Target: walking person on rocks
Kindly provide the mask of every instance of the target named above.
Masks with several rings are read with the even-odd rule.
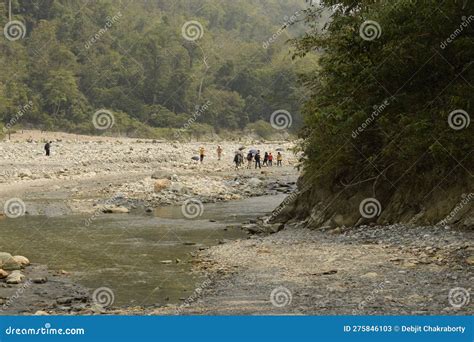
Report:
[[[262,165],[265,166],[269,167],[268,166],[268,156],[269,158],[268,152],[265,152],[263,161]]]
[[[217,148],[217,153],[218,161],[222,160],[221,159],[222,152],[223,150],[219,144]]]
[[[50,156],[50,152],[52,141],[50,141],[46,143],[44,147],[46,156]]]
[[[260,150],[258,150],[255,156],[255,170],[257,167],[261,169],[261,164],[260,162],[261,158],[260,154]]]
[[[273,160],[273,156],[271,152],[270,152],[268,156],[268,166],[270,166],[271,168]]]
[[[252,152],[250,152],[247,154],[247,158],[248,164],[247,168],[250,169],[251,167],[253,156]]]
[[[280,152],[278,152],[277,157],[277,166],[281,166],[280,167],[282,166],[282,156]]]
[[[203,161],[203,160],[205,156],[205,151],[204,147],[201,146],[199,150],[200,158],[200,162],[202,165]]]
[[[237,169],[241,166],[243,159],[243,157],[241,153],[237,152],[236,152],[234,157],[235,169]]]

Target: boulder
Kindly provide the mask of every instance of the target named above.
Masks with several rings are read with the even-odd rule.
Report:
[[[9,274],[8,272],[2,269],[0,269],[0,279],[2,279],[6,278]]]
[[[28,178],[32,177],[32,172],[28,169],[23,169],[19,171],[18,176],[20,178]]]
[[[473,256],[469,256],[466,260],[466,263],[470,265],[474,265],[474,254]]]
[[[24,267],[29,265],[30,263],[29,259],[23,256],[17,255],[18,256],[13,256],[13,260],[18,263],[22,266]]]
[[[171,185],[171,181],[167,179],[158,179],[154,184],[154,191],[156,192],[160,192],[165,189],[169,187]]]
[[[186,193],[188,192],[188,188],[186,188],[183,184],[179,183],[172,183],[169,189],[174,192],[176,192],[181,194]]]
[[[260,179],[256,178],[252,178],[248,181],[248,185],[252,187],[257,187],[261,185],[262,183],[262,181]]]
[[[22,268],[20,263],[18,263],[12,259],[12,260],[5,262],[1,267],[5,270],[11,271],[15,270],[19,270]]]
[[[33,278],[31,281],[36,284],[43,284],[47,282],[48,281],[47,277],[43,276],[45,277],[41,277]]]
[[[15,260],[11,254],[9,253],[4,252],[0,252],[0,267],[4,270],[8,270],[8,271],[21,269],[21,264]]]
[[[373,279],[378,277],[378,274],[375,272],[369,272],[361,276],[361,278],[369,279]]]
[[[13,258],[13,256],[9,253],[4,252],[0,252],[0,266],[1,266],[5,263],[12,260]]]
[[[104,208],[103,211],[105,213],[119,214],[122,213],[129,213],[129,209],[128,209],[124,207],[106,207],[108,208]]]
[[[155,171],[151,176],[152,179],[163,179],[168,178],[167,173],[164,171]]]
[[[247,231],[252,234],[259,234],[263,232],[262,228],[255,224],[246,224],[248,225],[243,225],[242,228],[243,229]]]
[[[6,281],[7,284],[19,284],[24,281],[25,277],[20,271],[16,270],[7,276]]]
[[[37,316],[43,316],[50,315],[46,312],[41,310],[39,310],[35,312],[34,315]]]

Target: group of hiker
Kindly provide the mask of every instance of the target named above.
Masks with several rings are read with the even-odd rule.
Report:
[[[255,168],[262,168],[262,166],[271,167],[273,166],[274,157],[272,152],[265,152],[263,156],[263,161],[260,150],[256,150],[252,149],[247,154],[245,158],[247,161],[247,168],[250,169],[254,164]],[[244,165],[244,154],[241,149],[235,152],[234,159],[235,168],[237,169]],[[278,150],[276,158],[276,166],[282,166],[282,162],[283,158],[282,154]],[[199,150],[199,160],[202,164],[205,156],[205,149],[201,146]],[[216,149],[218,162],[222,157],[223,148],[219,145]]]
[[[263,157],[263,161],[260,160],[262,159],[260,150],[250,150],[246,156],[247,164],[248,169],[252,168],[253,162],[255,165],[255,169],[263,167],[261,166],[272,167],[274,158],[271,152],[265,152]],[[244,163],[244,156],[241,148],[240,150],[236,151],[234,157],[233,161],[236,169],[240,168]],[[199,160],[202,165],[205,155],[205,149],[201,146],[199,150]],[[48,141],[44,147],[46,156],[50,156],[50,152],[52,141]],[[276,166],[282,166],[282,162],[283,156],[278,150],[276,158],[277,163]],[[217,157],[218,161],[222,161],[221,160],[223,149],[219,144],[217,150]]]
[[[263,167],[261,166],[272,167],[273,163],[274,157],[272,152],[265,152],[263,158],[263,162],[262,159],[260,150],[255,151],[249,151],[246,157],[247,163],[247,167],[248,169],[252,168],[253,163],[255,165],[255,169]],[[282,156],[281,152],[277,152],[276,160],[277,162],[276,166],[282,166]],[[236,168],[239,168],[242,163],[235,159],[239,154],[238,152],[234,158],[234,163],[236,164]],[[242,158],[236,158],[238,159],[244,159]],[[244,155],[240,154],[242,157]]]

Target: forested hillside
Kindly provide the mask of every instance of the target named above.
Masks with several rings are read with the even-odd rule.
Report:
[[[290,112],[293,120],[291,129],[296,129],[300,122],[298,109],[304,95],[303,91],[295,86],[298,72],[305,70],[305,61],[292,62],[287,41],[302,29],[290,24],[303,18],[301,10],[306,4],[302,1],[260,1],[251,4],[245,1],[192,0],[184,2],[164,0],[146,1],[127,1],[11,0],[11,20],[21,22],[16,33],[14,26],[0,41],[0,121],[7,126],[63,130],[84,133],[103,133],[93,128],[92,117],[94,112],[102,108],[114,113],[115,126],[107,132],[151,137],[169,127],[178,129],[191,119],[198,117],[188,130],[198,132],[244,129],[248,124],[262,120],[267,123],[273,111],[282,110]],[[0,24],[4,27],[9,21],[9,0],[0,2]],[[259,121],[255,126],[264,129],[269,126]],[[205,109],[196,113],[204,104],[208,104]],[[32,105],[19,113],[31,101]]]
[[[306,125],[302,134],[305,139],[302,148],[306,157],[305,173],[300,185],[301,196],[297,205],[302,216],[311,215],[316,224],[349,225],[372,220],[386,223],[406,221],[430,224],[439,222],[459,203],[469,202],[473,187],[472,179],[474,162],[472,117],[474,98],[474,6],[473,1],[399,0],[395,1],[351,0],[324,0],[322,9],[315,6],[307,14],[307,24],[310,29],[320,22],[322,10],[333,10],[330,22],[323,31],[313,30],[294,42],[298,50],[297,57],[315,51],[322,51],[319,68],[305,75],[304,82],[312,92],[311,99],[305,106]],[[372,202],[373,215],[361,215],[359,206],[366,199]],[[463,212],[469,211],[470,205],[461,205]],[[452,223],[461,222],[458,216]],[[465,224],[474,224],[472,220]]]

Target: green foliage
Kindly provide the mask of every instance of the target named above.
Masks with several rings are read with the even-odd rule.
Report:
[[[13,42],[6,39],[0,40],[0,121],[6,124],[15,114],[17,108],[32,100],[35,107],[23,115],[20,122],[23,126],[100,134],[104,133],[93,128],[91,117],[96,110],[104,108],[119,114],[115,128],[105,133],[122,134],[153,134],[155,128],[180,128],[192,117],[196,107],[210,100],[210,108],[197,119],[198,123],[212,126],[216,131],[241,129],[251,122],[269,119],[272,112],[279,109],[290,110],[294,118],[294,129],[298,129],[301,92],[294,84],[298,67],[304,61],[292,62],[285,41],[298,29],[290,27],[266,50],[261,45],[281,28],[285,16],[289,17],[305,5],[299,0],[281,1],[238,2],[215,0],[188,0],[184,2],[163,0],[147,1],[118,1],[16,0],[12,2],[13,17],[25,23],[27,30],[25,38]],[[183,24],[190,20],[198,20],[204,28],[203,37],[195,42],[184,40],[181,31]],[[0,10],[5,14],[8,0],[0,0]],[[201,134],[204,126],[196,126],[195,131]],[[6,24],[6,18],[1,17],[0,24]]]
[[[302,38],[294,41],[297,51],[296,56],[303,56],[314,51],[321,51],[318,70],[305,74],[302,81],[313,92],[304,109],[305,122],[303,150],[306,156],[308,174],[328,184],[352,183],[378,176],[387,184],[396,187],[417,177],[423,178],[428,172],[434,176],[437,182],[453,182],[469,173],[468,166],[473,166],[472,140],[473,124],[457,131],[449,127],[448,114],[459,108],[469,113],[472,119],[474,98],[474,69],[472,65],[474,58],[474,17],[468,17],[474,13],[474,2],[458,0],[440,2],[436,0],[352,1],[322,1],[325,8],[307,12],[307,25],[311,30]],[[359,28],[367,20],[376,21],[381,28],[380,37],[370,41],[362,39]],[[318,30],[319,19],[328,9],[332,11],[331,21],[322,30]],[[449,43],[442,45],[456,30],[461,32]],[[459,30],[465,18],[471,18],[471,23]],[[378,111],[386,100],[388,104]]]
[[[250,131],[265,139],[270,139],[275,133],[275,129],[266,121],[260,120],[253,123],[248,124],[245,130],[245,132]]]

